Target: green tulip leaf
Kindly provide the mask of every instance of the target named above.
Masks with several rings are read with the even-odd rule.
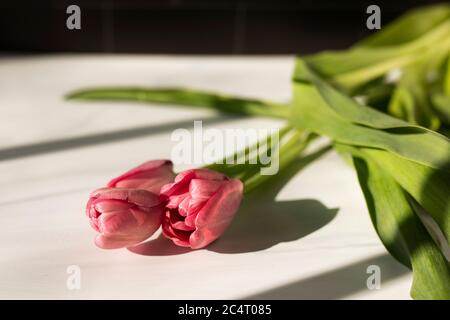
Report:
[[[384,46],[396,46],[413,41],[425,35],[436,27],[450,18],[450,5],[446,4],[441,4],[437,5],[425,7],[420,7],[409,11],[388,25],[383,27],[380,31],[366,38],[355,45],[357,47],[371,47],[369,48]]]
[[[386,249],[399,261],[413,270],[413,281],[411,289],[411,296],[415,299],[450,299],[450,265],[418,216],[417,210],[421,210],[420,205],[416,203],[394,179],[379,166],[368,158],[357,151],[353,151],[354,164],[358,174],[359,181],[365,197],[370,215],[375,228]]]
[[[126,87],[109,87],[107,88],[95,88],[83,89],[66,95],[66,99],[71,100],[100,100],[112,101],[116,100],[129,101],[148,103],[157,103],[190,107],[194,106],[204,108],[211,109],[226,113],[249,115],[256,115],[285,118],[289,111],[288,105],[269,102],[253,99],[247,99],[234,97],[201,91],[176,88],[148,88]]]
[[[405,158],[436,169],[441,169],[442,164],[450,159],[450,141],[445,137],[433,131],[401,120],[382,113],[372,108],[357,103],[349,97],[333,88],[313,73],[304,64],[303,81],[293,82],[294,89],[291,122],[300,128],[306,128],[312,131],[329,137],[336,141],[353,145],[377,148],[387,150]],[[450,171],[447,167],[445,170]]]

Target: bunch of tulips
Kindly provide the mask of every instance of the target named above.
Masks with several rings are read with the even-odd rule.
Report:
[[[413,271],[412,297],[419,299],[450,299],[450,99],[450,5],[442,4],[413,10],[371,36],[344,51],[328,51],[297,58],[292,80],[292,99],[288,102],[268,102],[176,88],[93,88],[74,92],[67,98],[82,100],[123,100],[209,108],[229,113],[286,119],[287,126],[282,135],[289,138],[280,146],[280,170],[297,158],[313,138],[320,136],[328,138],[336,151],[354,167],[375,229],[381,241],[392,256]],[[245,166],[212,165],[179,173],[174,179],[170,161],[151,161],[111,181],[105,188],[94,191],[88,204],[87,212],[93,227],[99,232],[95,242],[102,248],[114,248],[130,246],[145,240],[162,225],[163,234],[176,244],[197,249],[208,245],[223,233],[237,211],[243,194],[263,185],[267,179]]]
[[[172,163],[168,160],[152,160],[139,166],[110,181],[106,187],[93,191],[87,205],[86,212],[92,227],[99,233],[95,239],[96,246],[106,249],[110,249],[133,246],[149,238],[162,226],[162,233],[177,245],[194,249],[205,247],[220,236],[231,222],[239,207],[243,192],[243,183],[237,179],[232,179],[218,172],[207,169],[195,169],[184,171],[175,176],[172,170]]]

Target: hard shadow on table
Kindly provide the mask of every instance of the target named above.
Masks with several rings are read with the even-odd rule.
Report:
[[[411,271],[396,261],[387,253],[372,257],[326,272],[282,286],[270,289],[266,291],[242,298],[243,299],[339,299],[363,291],[368,290],[367,281],[374,271],[368,273],[367,268],[372,265],[380,267],[380,290],[383,290],[383,286],[387,283],[401,276],[408,274]]]
[[[206,249],[220,253],[242,253],[263,250],[283,242],[294,241],[306,236],[326,225],[336,216],[338,209],[334,208],[330,209],[315,199],[306,199],[286,201],[276,201],[275,198],[283,186],[297,173],[308,164],[330,149],[324,148],[312,154],[297,161],[280,173],[272,178],[261,188],[248,195],[244,199],[240,209],[231,226],[221,238]]]
[[[44,154],[48,153],[89,146],[137,138],[164,132],[170,132],[179,128],[188,128],[193,126],[195,118],[190,120],[180,121],[163,124],[140,126],[140,127],[117,130],[75,137],[59,139],[35,143],[0,149],[0,161],[8,160]],[[221,115],[216,116],[203,120],[203,125],[209,125],[227,121],[236,120],[239,116]]]
[[[295,241],[308,235],[321,228],[331,221],[335,216],[339,209],[329,209],[320,202],[313,199],[305,199],[293,201],[284,201],[278,202],[272,201],[257,200],[258,204],[245,205],[239,213],[232,225],[220,239],[208,247],[208,250],[220,253],[241,253],[257,251],[266,249],[283,242]]]

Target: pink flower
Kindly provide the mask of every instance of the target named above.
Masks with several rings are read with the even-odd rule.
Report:
[[[99,233],[95,239],[95,244],[99,247],[105,249],[110,249],[126,247],[142,242],[152,235],[161,225],[164,207],[157,195],[145,190],[122,188],[101,188],[92,193],[86,207],[86,213],[90,220],[91,226]]]
[[[175,175],[172,170],[173,166],[172,162],[169,160],[151,160],[135,168],[130,170],[109,182],[107,186],[111,188],[122,188],[143,189],[158,194],[162,186],[174,180]]]
[[[231,222],[239,207],[243,191],[243,185],[241,181],[237,179],[231,179],[217,172],[205,169],[193,169],[181,173],[175,178],[175,182],[163,186],[161,190],[161,197],[167,201],[164,215],[162,225],[163,234],[177,245],[196,249],[204,247],[212,242],[222,235]]]

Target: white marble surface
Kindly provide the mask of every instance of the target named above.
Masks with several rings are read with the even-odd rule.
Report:
[[[289,80],[293,65],[293,57],[235,57],[87,56],[51,55],[23,57],[1,57],[0,62],[0,178],[0,298],[75,299],[88,298],[187,299],[252,298],[408,299],[411,274],[388,255],[373,230],[355,174],[336,154],[330,153],[296,174],[277,195],[275,187],[254,195],[257,205],[245,205],[228,232],[208,249],[189,252],[175,248],[162,239],[142,246],[138,254],[125,250],[103,251],[93,245],[93,233],[84,214],[84,206],[89,192],[125,170],[148,159],[169,157],[171,148],[170,135],[175,128],[190,128],[194,119],[205,119],[204,125],[220,128],[239,127],[278,127],[281,122],[268,119],[230,119],[205,111],[121,103],[84,103],[63,101],[62,96],[70,90],[89,85],[178,85],[281,101],[289,99],[290,89]],[[366,268],[373,264],[381,266],[381,289],[369,291],[366,286]],[[67,269],[71,264],[81,267],[81,289],[71,291],[66,287]]]

